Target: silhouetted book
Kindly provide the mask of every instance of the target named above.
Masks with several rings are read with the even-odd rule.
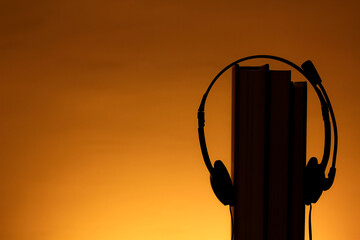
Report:
[[[270,71],[270,75],[269,88],[270,92],[269,117],[269,143],[268,184],[268,240],[287,240],[288,212],[288,198],[289,190],[288,179],[289,173],[288,169],[289,165],[289,147],[290,105],[290,95],[291,75],[291,71]]]
[[[291,123],[291,162],[289,170],[291,171],[290,178],[290,207],[291,211],[290,220],[290,240],[303,240],[304,238],[305,206],[303,198],[303,172],[306,162],[306,130],[307,108],[307,86],[306,82],[294,82],[292,92],[291,115],[292,120]]]
[[[265,65],[261,67],[240,67],[236,65],[233,68],[233,99],[232,104],[233,108],[232,121],[232,165],[235,191],[234,222],[234,235],[235,239],[263,240],[265,235],[265,159],[266,137],[266,85],[269,74],[269,66]]]

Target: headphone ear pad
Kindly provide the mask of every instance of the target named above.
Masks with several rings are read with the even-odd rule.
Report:
[[[228,205],[233,206],[234,202],[234,193],[232,181],[230,176],[224,164],[220,160],[216,160],[218,161],[215,161],[213,171],[210,177],[210,180],[212,188],[214,192],[217,197],[224,205]]]
[[[305,168],[304,175],[304,201],[306,205],[310,205],[312,203],[316,203],[320,197],[324,189],[323,188],[324,185],[325,175],[321,168],[321,166],[318,162],[318,160],[314,157],[312,157]]]

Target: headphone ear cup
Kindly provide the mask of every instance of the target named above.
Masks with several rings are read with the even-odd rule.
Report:
[[[325,174],[322,170],[321,166],[318,162],[317,158],[313,157],[312,157],[305,168],[304,173],[304,201],[306,205],[310,205],[312,203],[316,203],[320,197],[324,189]]]
[[[233,206],[234,202],[234,190],[231,178],[224,164],[220,160],[216,160],[218,161],[215,161],[213,170],[211,175],[210,178],[211,185],[214,192],[217,197],[224,205],[228,205]]]

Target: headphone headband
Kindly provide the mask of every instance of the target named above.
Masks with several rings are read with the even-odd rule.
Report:
[[[228,65],[219,72],[211,82],[202,98],[197,114],[198,120],[198,132],[201,149],[204,161],[211,175],[212,175],[214,169],[211,163],[209,155],[207,150],[204,131],[205,121],[204,110],[207,97],[212,87],[219,77],[227,70],[236,64],[253,59],[270,59],[282,62],[294,68],[308,80],[314,89],[319,99],[321,106],[325,133],[324,154],[321,163],[321,168],[324,173],[329,160],[331,144],[331,130],[329,118],[329,110],[334,134],[334,144],[332,166],[329,175],[332,179],[331,184],[326,188],[330,188],[335,176],[335,169],[337,150],[338,139],[337,128],[335,117],[330,101],[324,88],[321,83],[322,81],[312,62],[309,60],[303,63],[301,68],[289,60],[279,57],[271,55],[254,55],[246,57],[237,60]]]

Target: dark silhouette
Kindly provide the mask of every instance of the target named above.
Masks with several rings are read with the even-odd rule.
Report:
[[[282,62],[294,68],[307,79],[316,93],[320,102],[325,132],[324,152],[320,164],[316,157],[312,157],[305,167],[305,146],[299,154],[304,161],[303,178],[302,183],[303,189],[295,189],[301,191],[300,195],[287,194],[290,199],[302,198],[300,202],[303,207],[317,202],[323,192],[331,188],[335,177],[338,136],[335,116],[330,101],[317,71],[311,61],[306,61],[300,67],[286,59],[270,55],[255,55],[240,59],[228,65],[217,74],[210,84],[203,97],[198,110],[198,133],[201,150],[205,164],[210,174],[211,185],[217,198],[225,205],[232,207],[234,216],[233,231],[232,238],[238,238],[238,228],[240,224],[248,224],[246,228],[245,239],[263,239],[264,234],[269,234],[268,216],[270,218],[269,208],[271,208],[268,203],[271,189],[266,181],[271,180],[268,171],[272,163],[267,161],[255,167],[260,171],[255,171],[245,164],[250,161],[240,150],[239,156],[246,158],[240,160],[246,163],[239,167],[244,169],[240,172],[235,169],[233,182],[224,164],[218,159],[212,166],[206,145],[204,129],[205,123],[205,102],[210,91],[215,82],[225,71],[234,66],[238,68],[237,64],[252,59],[270,59]],[[267,104],[270,100],[268,90],[262,92],[258,89],[268,89],[270,71],[267,65],[263,68],[248,68],[249,72],[244,72],[241,79],[250,78],[248,82],[232,91],[243,105],[243,107],[252,109],[250,114],[260,114],[251,116],[251,121],[242,120],[248,117],[249,112],[236,112],[237,108],[233,109],[233,114],[237,120],[233,121],[233,125],[240,125],[241,132],[245,132],[249,129],[255,129],[255,135],[247,133],[242,134],[244,139],[234,145],[232,152],[233,156],[233,166],[237,165],[235,161],[240,161],[234,151],[241,143],[240,148],[244,149],[245,140],[252,141],[251,138],[256,137],[254,148],[249,150],[259,154],[259,150],[267,158],[273,149],[269,147],[269,140],[276,141],[270,135],[270,125],[268,117],[276,106]],[[306,130],[306,84],[305,88],[300,86],[299,91],[295,87],[291,87],[290,93],[292,97],[288,98],[290,109],[288,123],[293,124],[300,118],[304,118],[301,124],[305,124],[301,131]],[[237,208],[245,203],[258,206],[252,210],[246,221],[242,222],[238,219],[241,214],[247,215],[243,212],[237,213]],[[332,165],[326,179],[325,172],[330,157],[331,146],[331,122],[333,127],[334,140]],[[262,192],[262,194],[254,195],[239,196],[239,186],[251,192]],[[296,140],[295,134],[300,134],[294,124],[287,135]],[[296,151],[295,141],[289,139],[289,156]],[[288,167],[284,167],[285,170],[289,169],[289,175],[297,169],[291,160]],[[288,179],[289,192],[294,191],[292,184],[298,180],[292,178]],[[294,217],[291,210],[293,206],[289,203],[287,218]],[[302,107],[302,117],[296,114],[298,105]],[[292,227],[288,227],[283,231],[287,231],[287,237],[291,236]],[[254,212],[261,212],[257,221],[250,220],[256,217]],[[257,91],[247,94],[249,86]],[[237,133],[233,131],[233,141],[237,141]],[[302,103],[298,103],[296,96],[300,96]],[[254,74],[254,70],[262,71],[260,74]],[[306,142],[306,132],[301,141]],[[247,201],[242,201],[243,198],[251,198]],[[259,81],[259,85],[250,81]],[[251,101],[251,105],[247,105],[246,101]],[[247,207],[252,208],[248,206],[243,206],[245,212]],[[258,238],[249,236],[253,234]],[[296,95],[296,90],[301,95]],[[253,202],[260,201],[257,205]],[[310,228],[309,226],[311,240],[311,225]],[[256,173],[258,177],[254,180]],[[262,231],[262,234],[255,231]]]

